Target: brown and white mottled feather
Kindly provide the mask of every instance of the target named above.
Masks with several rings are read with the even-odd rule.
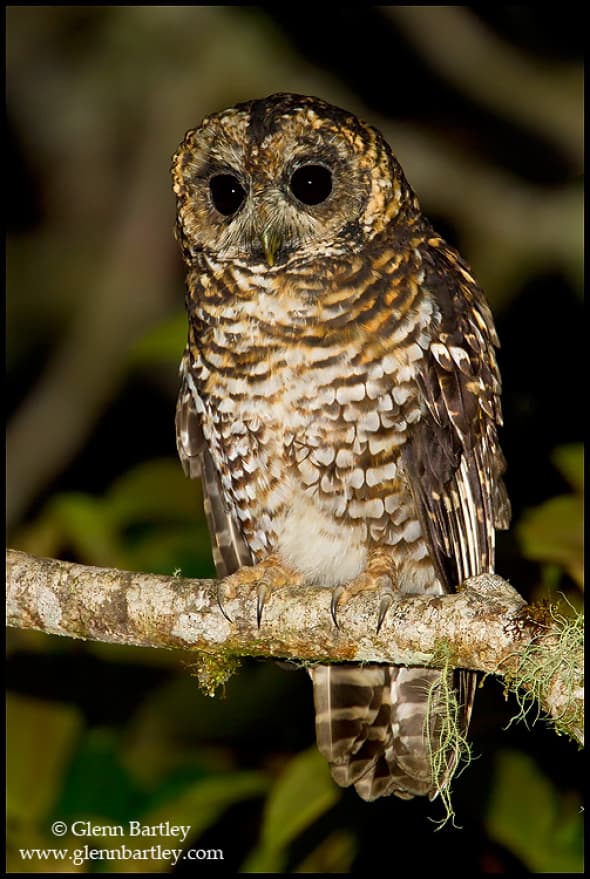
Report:
[[[216,565],[220,577],[264,560],[270,553],[307,582],[329,587],[360,583],[377,558],[387,557],[394,587],[406,593],[443,594],[471,575],[494,569],[494,529],[508,526],[509,508],[501,477],[505,465],[496,437],[501,418],[493,320],[481,291],[461,257],[432,231],[388,146],[377,132],[348,113],[311,97],[276,95],[213,115],[188,134],[174,158],[173,175],[178,209],[177,234],[186,263],[189,342],[181,367],[182,382],[177,411],[177,448],[188,476],[201,476]],[[312,668],[317,741],[338,784],[351,785],[367,800],[391,793],[404,798],[438,794],[457,758],[451,749],[436,776],[431,755],[438,748],[445,708],[440,701],[441,672],[425,669],[344,665]],[[330,190],[314,203],[299,199],[292,184],[297,169],[329,168]],[[217,174],[232,182],[237,206],[224,213],[215,202],[212,182]],[[473,700],[474,675],[458,673],[455,680],[466,730]]]
[[[203,436],[200,421],[196,408],[198,397],[191,375],[190,362],[190,350],[186,350],[181,365],[181,386],[178,397],[176,415],[177,450],[186,476],[201,479],[205,513],[212,542],[212,552],[217,574],[221,578],[229,575],[243,565],[252,565],[252,557],[236,520],[228,509],[218,474]]]

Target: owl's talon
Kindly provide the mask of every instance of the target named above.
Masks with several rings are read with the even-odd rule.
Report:
[[[233,624],[234,621],[231,617],[226,610],[224,606],[224,602],[228,596],[228,591],[226,583],[220,582],[217,587],[217,599],[218,605],[223,615],[230,624]]]
[[[244,566],[219,582],[217,589],[217,599],[219,607],[224,617],[233,625],[234,621],[226,609],[226,602],[232,599],[239,598],[241,607],[237,614],[243,613],[246,607],[250,608],[250,602],[256,600],[256,617],[258,629],[260,628],[264,609],[269,598],[274,591],[292,585],[302,585],[303,577],[296,572],[282,565],[281,560],[273,553],[254,566]]]
[[[334,623],[337,629],[341,629],[337,618],[337,614],[340,600],[345,590],[343,586],[339,586],[334,589],[332,593],[331,608],[331,615]]]
[[[264,605],[268,597],[270,591],[264,581],[261,581],[257,588],[257,627],[260,629]]]
[[[393,602],[393,592],[386,592],[382,597],[380,601],[379,607],[377,627],[376,632],[379,633],[387,613]]]

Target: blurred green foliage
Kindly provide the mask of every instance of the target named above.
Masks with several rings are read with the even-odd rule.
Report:
[[[14,730],[16,738],[10,742],[13,768],[7,779],[9,846],[8,872],[19,872],[23,862],[17,850],[21,846],[79,848],[85,840],[71,831],[57,839],[48,832],[53,821],[63,821],[71,828],[72,822],[90,821],[94,826],[120,825],[126,828],[131,820],[151,827],[167,822],[190,827],[192,842],[213,824],[230,804],[262,796],[269,787],[270,778],[263,772],[210,771],[202,764],[186,764],[182,772],[166,773],[157,784],[148,786],[124,764],[120,736],[111,729],[99,728],[83,730],[80,716],[72,708],[11,696],[8,705],[9,730]],[[99,848],[145,848],[145,841],[128,834],[89,840]],[[138,866],[115,860],[98,861],[107,872],[136,872]],[[169,869],[169,863],[153,858],[142,864],[142,872],[161,872]],[[47,863],[32,861],[31,872],[47,872]],[[163,835],[152,840],[170,849],[172,841]]]
[[[583,873],[583,820],[578,797],[573,794],[558,792],[551,782],[529,756],[519,751],[503,750],[498,753],[495,778],[488,807],[486,822],[491,836],[516,854],[532,873]]]
[[[583,545],[583,515],[584,469],[583,448],[580,443],[557,448],[552,456],[554,465],[573,489],[570,493],[551,498],[542,504],[525,512],[518,524],[517,531],[524,556],[543,565],[545,572],[545,581],[560,586],[560,571],[566,573],[582,591],[584,582]]]
[[[128,570],[148,570],[156,573],[171,574],[179,568],[185,576],[213,576],[214,571],[198,485],[186,479],[176,459],[145,460],[120,476],[102,496],[69,492],[57,494],[50,499],[37,518],[22,528],[14,540],[21,550],[40,556],[57,557],[72,554],[83,563],[117,567]]]
[[[332,781],[327,764],[314,746],[292,759],[276,782],[265,804],[259,842],[248,857],[240,872],[251,873],[271,873],[284,872],[289,844],[304,830],[321,815],[337,802],[339,794]],[[350,849],[342,851],[342,855],[351,854]],[[313,860],[313,853],[307,857]]]
[[[85,728],[81,715],[69,706],[10,695],[8,703],[8,721],[11,761],[7,779],[8,871],[20,872],[22,861],[18,848],[79,848],[87,840],[71,830],[72,822],[89,822],[96,827],[117,826],[127,828],[132,820],[151,827],[167,823],[191,828],[186,844],[195,846],[203,833],[215,824],[228,807],[246,800],[256,801],[266,796],[259,837],[239,872],[281,872],[286,863],[291,843],[341,797],[331,780],[327,765],[314,747],[286,761],[280,771],[239,771],[226,760],[205,752],[199,760],[198,749],[187,749],[184,756],[152,775],[135,755],[128,760],[129,745],[121,734],[105,727]],[[328,836],[305,857],[305,872],[314,870],[316,865],[329,863],[343,873],[349,867],[355,850],[351,836],[342,832]],[[129,833],[89,839],[98,848],[145,848],[147,843]],[[102,872],[137,872],[137,865],[114,860],[97,861]],[[171,864],[153,857],[142,865],[141,872],[165,872]],[[63,837],[52,836],[48,829],[55,820],[65,822],[70,829]],[[162,834],[149,841],[169,848],[181,845]],[[47,863],[32,861],[31,872],[47,872]],[[223,851],[228,842],[221,839],[215,846]],[[66,860],[62,866],[69,872],[72,864]]]

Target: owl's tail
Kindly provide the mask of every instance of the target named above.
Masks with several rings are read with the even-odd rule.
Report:
[[[333,778],[342,787],[353,785],[360,796],[369,801],[391,794],[406,799],[426,794],[432,800],[444,786],[458,759],[458,744],[445,741],[449,725],[445,722],[452,708],[444,695],[443,672],[425,668],[403,668],[392,666],[351,664],[334,666],[317,666],[309,670],[314,686],[317,743],[320,751],[328,760]],[[472,701],[474,674],[459,673],[464,676],[462,690],[468,689],[468,708],[461,708],[461,733],[466,732]]]

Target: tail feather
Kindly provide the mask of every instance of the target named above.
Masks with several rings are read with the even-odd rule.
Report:
[[[382,750],[388,734],[390,708],[386,695],[388,691],[388,671],[386,667],[338,666],[315,666],[310,672],[314,685],[314,696],[316,715],[316,735],[319,749],[329,762],[334,779],[341,787],[355,784],[371,767]]]
[[[313,682],[316,713],[316,735],[319,750],[328,760],[334,780],[342,787],[353,785],[360,796],[368,801],[390,794],[406,799],[427,794],[432,800],[444,785],[458,758],[452,747],[444,754],[437,771],[433,755],[440,747],[445,713],[449,710],[442,697],[441,683],[443,674],[438,670],[374,665],[317,666],[309,670]]]

